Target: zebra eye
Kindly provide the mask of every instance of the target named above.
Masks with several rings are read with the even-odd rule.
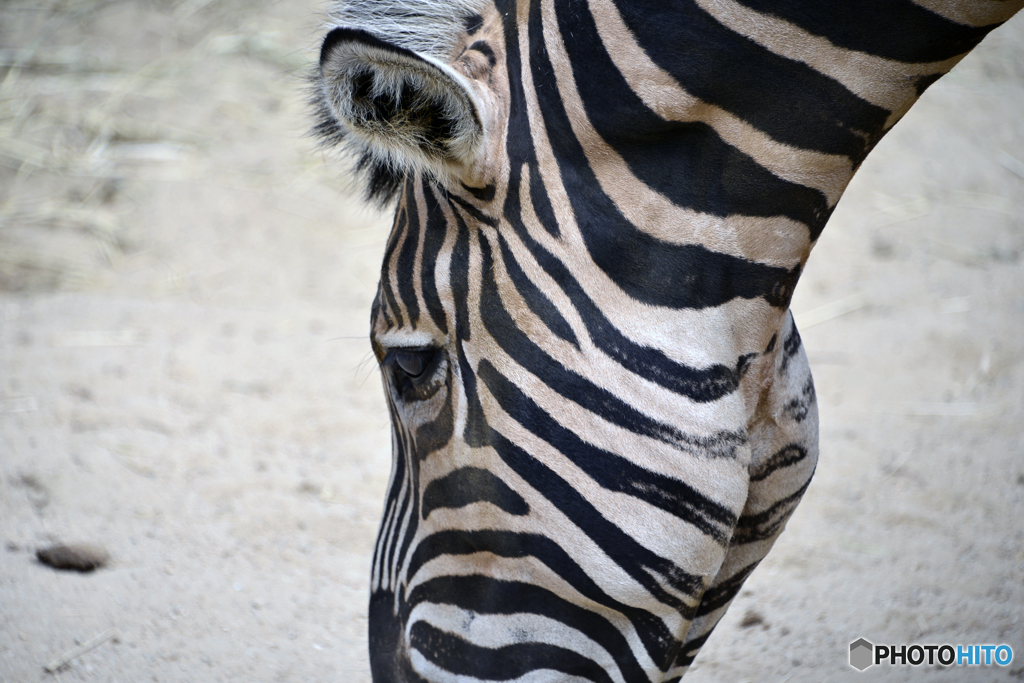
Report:
[[[385,357],[384,364],[389,370],[398,394],[406,401],[414,401],[423,400],[433,395],[439,387],[439,382],[433,381],[438,374],[437,369],[443,355],[435,348],[404,348],[391,350]]]
[[[425,350],[399,350],[392,353],[392,361],[396,367],[411,379],[415,379],[423,375],[434,353],[432,349]]]

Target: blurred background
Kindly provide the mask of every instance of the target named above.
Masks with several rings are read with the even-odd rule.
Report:
[[[302,76],[315,57],[323,7],[308,0],[5,0],[0,9],[0,681],[367,681],[366,618],[369,560],[390,465],[389,424],[366,332],[389,220],[361,206],[342,170],[309,140]],[[787,532],[745,589],[694,667],[693,681],[844,680],[858,675],[846,666],[848,642],[860,637],[883,643],[1008,643],[1017,655],[1010,667],[993,670],[874,669],[882,680],[1024,680],[1024,166],[1024,17],[1017,17],[935,86],[865,163],[819,243],[793,304],[815,372],[822,417],[822,454],[817,476]],[[100,543],[113,558],[91,575],[56,571],[35,561],[35,549],[58,542]],[[46,673],[98,636],[101,644]]]

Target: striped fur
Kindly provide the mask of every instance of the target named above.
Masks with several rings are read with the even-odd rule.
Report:
[[[788,302],[816,239],[859,164],[923,91],[1023,3],[1019,0],[874,0],[848,5],[800,0],[586,0],[523,0],[484,5],[356,1],[327,39],[317,82],[321,134],[352,147],[373,198],[398,200],[372,316],[372,343],[383,374],[393,424],[394,464],[373,559],[369,642],[374,681],[670,681],[680,679],[752,570],[767,553],[808,486],[817,458],[817,412],[813,382]],[[343,98],[352,73],[363,74],[365,105],[380,115],[375,133]],[[451,153],[472,123],[480,138]],[[357,56],[339,67],[331,55],[341,46]],[[381,51],[359,63],[359,40]]]

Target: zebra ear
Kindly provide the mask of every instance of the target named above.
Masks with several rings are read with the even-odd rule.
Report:
[[[384,41],[363,30],[342,27],[332,30],[326,37],[321,49],[319,69],[319,90],[323,103],[344,129],[344,143],[351,146],[363,165],[368,159],[375,166],[399,171],[416,170],[425,171],[442,180],[453,175],[457,176],[475,160],[482,146],[484,132],[478,103],[465,78],[440,61]]]

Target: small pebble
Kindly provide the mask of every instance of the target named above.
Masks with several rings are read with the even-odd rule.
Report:
[[[68,545],[57,545],[37,550],[36,555],[39,562],[56,569],[75,570],[81,572],[90,572],[105,565],[110,559],[110,553],[102,546],[91,544],[72,544]]]
[[[765,620],[763,616],[754,610],[748,610],[745,614],[739,625],[742,628],[749,628],[760,624],[764,624]]]

